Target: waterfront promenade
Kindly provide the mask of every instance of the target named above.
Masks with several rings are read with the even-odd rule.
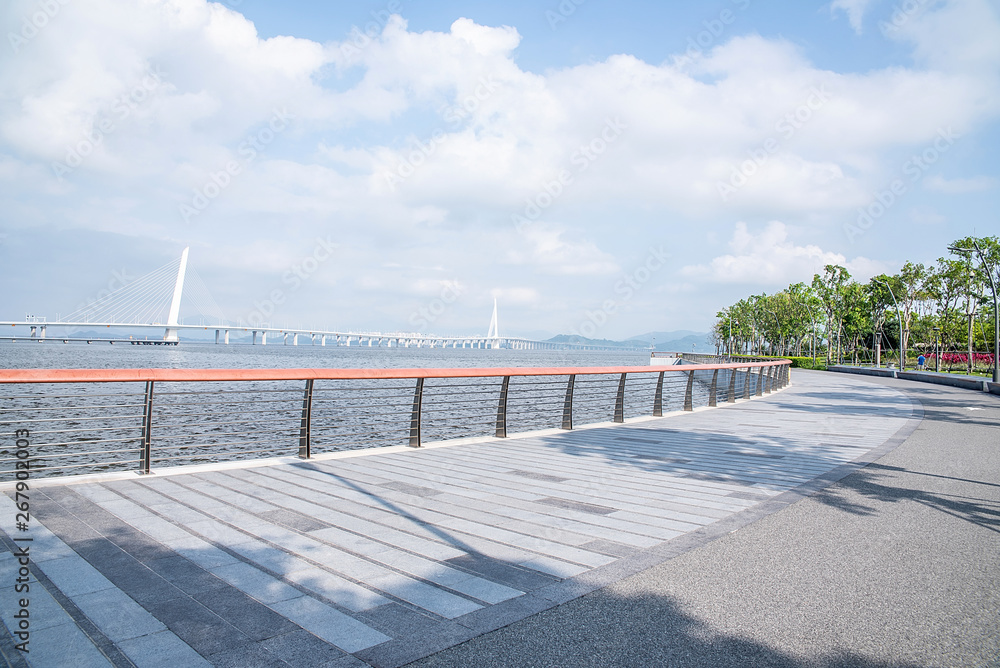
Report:
[[[2,651],[18,665],[129,666],[397,666],[421,659],[425,665],[652,665],[672,651],[704,654],[719,642],[758,653],[774,665],[810,665],[792,650],[768,649],[773,638],[755,637],[755,620],[768,629],[768,601],[807,602],[800,614],[822,608],[814,587],[796,577],[813,571],[835,580],[848,563],[847,587],[864,586],[852,557],[907,545],[899,527],[866,534],[880,494],[858,501],[826,484],[846,476],[900,475],[883,463],[858,471],[858,467],[898,447],[917,427],[925,409],[895,382],[817,373],[795,373],[792,385],[780,392],[708,410],[512,438],[293,461],[41,488],[34,491],[31,654],[18,655],[8,635]],[[0,524],[7,536],[0,558],[0,605],[8,628],[16,606],[15,503],[3,495]],[[706,620],[700,627],[673,586],[687,594],[730,588],[728,597],[692,602]],[[923,519],[935,525],[963,511],[940,503]],[[805,510],[817,504],[832,515],[829,537]],[[996,398],[968,394],[969,407],[996,411]],[[730,637],[712,630],[716,619],[735,619],[739,632]],[[996,516],[985,509],[977,527],[996,537]],[[859,590],[831,589],[827,594],[845,606]],[[811,562],[796,561],[797,549],[812,549]],[[997,573],[995,556],[976,571]],[[741,546],[732,542],[761,532],[764,536]],[[928,556],[938,572],[948,571],[935,554]],[[874,573],[880,564],[861,562]]]

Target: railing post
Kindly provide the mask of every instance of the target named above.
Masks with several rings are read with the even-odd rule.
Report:
[[[728,390],[727,403],[735,403],[736,399],[735,394],[735,387],[736,373],[735,369],[729,369],[730,376]]]
[[[750,385],[752,376],[752,367],[747,366],[745,370],[744,395],[744,399],[750,399],[751,395]]]
[[[422,394],[424,382],[424,378],[418,378],[416,384],[412,409],[409,442],[409,447],[421,447],[421,418]]]
[[[619,423],[624,423],[624,400],[626,377],[627,373],[621,373],[616,398],[614,417],[614,422]]]
[[[145,388],[143,410],[143,419],[141,432],[142,442],[140,459],[141,473],[146,474],[150,474],[151,454],[151,430],[153,399],[154,381],[146,381]]]
[[[764,382],[764,394],[770,394],[772,387],[772,376],[774,369],[773,365],[767,368],[767,373]]]
[[[763,367],[758,367],[755,395],[759,397],[763,396],[762,391]]]
[[[313,393],[314,379],[306,379],[300,424],[299,441],[299,457],[305,459],[311,458],[311,406]]]
[[[662,396],[664,376],[664,371],[659,371],[658,378],[654,397],[653,416],[662,417]]]
[[[693,411],[693,392],[694,370],[688,371],[688,376],[683,411]]]
[[[507,434],[507,424],[506,419],[507,401],[510,376],[506,376],[503,378],[497,410],[495,437],[500,438],[506,438]]]
[[[718,369],[715,369],[713,373],[712,379],[710,387],[709,406],[712,407],[717,407],[717,391]]]
[[[572,417],[573,409],[573,398],[575,379],[575,373],[569,376],[564,402],[563,415],[561,428],[567,430],[573,430],[573,425]]]

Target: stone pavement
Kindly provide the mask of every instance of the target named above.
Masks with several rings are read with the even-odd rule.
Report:
[[[772,665],[786,668],[851,667],[909,668],[924,667],[1000,667],[1000,396],[897,380],[858,379],[862,398],[874,383],[900,391],[915,403],[920,422],[904,428],[905,441],[882,457],[811,496],[705,545],[588,595],[412,664],[413,668],[445,667],[670,666],[725,668]],[[795,372],[792,378],[799,389],[821,372]]]
[[[45,487],[31,490],[30,654],[15,651],[16,637],[0,637],[0,649],[13,665],[58,666],[399,666],[476,638],[471,642],[425,660],[431,665],[489,664],[483,657],[461,654],[511,630],[601,594],[602,589],[702,550],[714,539],[767,517],[896,446],[916,424],[917,405],[896,389],[833,374],[796,374],[791,388],[754,400],[692,413],[505,440],[359,454],[331,459]],[[17,630],[17,551],[14,500],[0,494],[0,524],[5,552],[0,552],[0,610],[7,629]],[[543,653],[533,652],[495,665],[529,665]],[[504,657],[491,649],[490,661]]]

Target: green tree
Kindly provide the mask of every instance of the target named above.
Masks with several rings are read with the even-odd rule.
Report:
[[[847,269],[839,265],[826,265],[822,276],[815,274],[812,283],[812,287],[824,310],[827,317],[826,337],[827,341],[826,359],[828,366],[831,362],[831,355],[835,336],[839,337],[840,321],[845,287],[850,279],[850,275]]]

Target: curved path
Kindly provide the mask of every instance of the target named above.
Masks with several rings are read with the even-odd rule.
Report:
[[[986,449],[984,433],[995,430],[997,398],[956,391],[956,401],[981,410],[961,414],[962,440],[943,455],[938,441],[918,449],[930,462],[895,461],[941,417],[919,419],[928,401],[888,383],[815,373],[796,373],[791,387],[779,393],[707,411],[523,438],[299,462],[41,488],[32,495],[33,571],[31,665],[188,665],[398,666],[419,659],[418,665],[850,665],[918,652],[922,637],[950,658],[995,648],[997,598],[997,457],[973,464],[966,458]],[[6,626],[13,629],[16,530],[12,500],[0,495],[5,552],[0,552],[0,604]],[[0,640],[3,654],[24,665],[9,636]],[[934,387],[929,397],[950,397],[950,391]],[[951,497],[934,485],[962,487]],[[914,536],[940,541],[927,550]]]
[[[917,417],[901,430],[902,443],[871,463],[802,500],[739,530],[593,593],[410,665],[415,666],[576,666],[835,667],[1000,666],[1000,396],[898,380],[851,377],[845,385],[876,412],[881,410],[869,400],[888,388],[913,401]],[[792,378],[797,393],[828,385],[826,373],[795,371]],[[784,402],[791,397],[786,393],[773,401]]]

